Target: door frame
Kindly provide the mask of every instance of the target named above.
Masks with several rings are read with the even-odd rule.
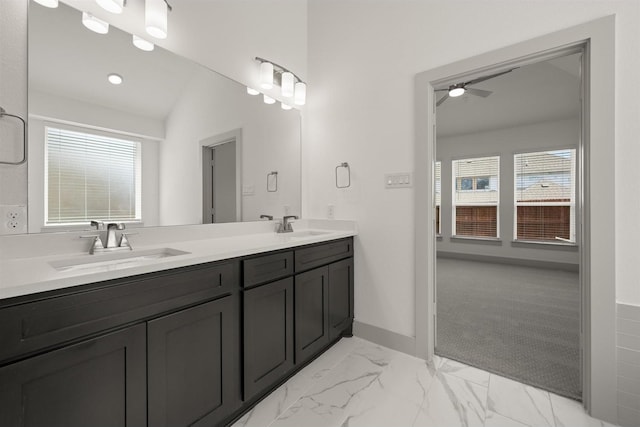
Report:
[[[242,152],[242,129],[238,128],[230,131],[208,137],[200,141],[200,161],[202,181],[201,193],[202,197],[201,202],[203,223],[206,215],[208,215],[205,199],[205,189],[212,184],[207,179],[208,172],[205,169],[205,158],[204,153],[209,149],[226,143],[235,142],[236,174],[236,221],[242,221]]]
[[[435,136],[435,87],[446,81],[463,80],[528,63],[538,62],[549,56],[568,49],[584,46],[583,69],[582,143],[578,158],[584,181],[580,187],[583,206],[578,213],[577,224],[580,228],[581,244],[580,248],[582,317],[581,327],[583,355],[582,364],[583,404],[592,416],[610,422],[617,422],[617,388],[615,336],[615,201],[614,197],[615,83],[615,16],[608,16],[603,18],[417,74],[415,81],[415,125],[416,139],[414,149],[415,294],[415,311],[416,355],[429,360],[433,358],[435,331],[435,284],[436,246],[434,196]],[[591,205],[590,200],[599,200]]]

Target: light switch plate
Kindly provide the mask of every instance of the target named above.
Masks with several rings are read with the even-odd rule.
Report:
[[[412,173],[408,172],[403,172],[401,173],[389,173],[384,176],[386,189],[407,188],[411,188],[413,185]]]

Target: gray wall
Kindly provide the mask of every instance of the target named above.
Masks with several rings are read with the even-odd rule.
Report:
[[[640,425],[640,306],[617,304],[617,361],[618,383],[618,421],[620,425],[631,427]]]
[[[442,207],[441,222],[442,240],[438,241],[437,251],[442,252],[512,258],[559,263],[578,264],[578,249],[561,246],[529,244],[512,244],[514,221],[514,175],[513,158],[514,154],[526,151],[539,151],[564,148],[577,148],[579,137],[579,123],[575,118],[479,133],[437,138],[436,159],[442,162]],[[452,191],[451,164],[452,160],[469,157],[494,156],[500,154],[500,197],[499,216],[500,242],[474,241],[461,241],[457,239],[451,239],[452,225],[452,214],[451,199]]]

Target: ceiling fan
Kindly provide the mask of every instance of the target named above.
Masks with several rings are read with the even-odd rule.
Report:
[[[505,71],[487,76],[481,77],[465,82],[451,85],[447,88],[439,89],[434,90],[437,92],[447,92],[441,99],[436,102],[436,107],[439,106],[449,98],[461,96],[465,93],[486,98],[494,92],[490,91],[467,87],[470,85],[476,84],[508,73],[516,69],[515,68]]]

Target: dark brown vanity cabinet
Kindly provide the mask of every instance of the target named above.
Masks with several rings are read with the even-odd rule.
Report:
[[[296,363],[300,363],[310,358],[330,342],[329,327],[329,268],[326,266],[295,275],[295,353]]]
[[[143,323],[36,356],[0,368],[0,426],[89,427],[147,427],[147,413],[146,329]]]
[[[348,258],[341,261],[330,264],[328,268],[329,272],[329,339],[332,341],[342,335],[351,335],[354,316],[354,283],[353,258]]]

